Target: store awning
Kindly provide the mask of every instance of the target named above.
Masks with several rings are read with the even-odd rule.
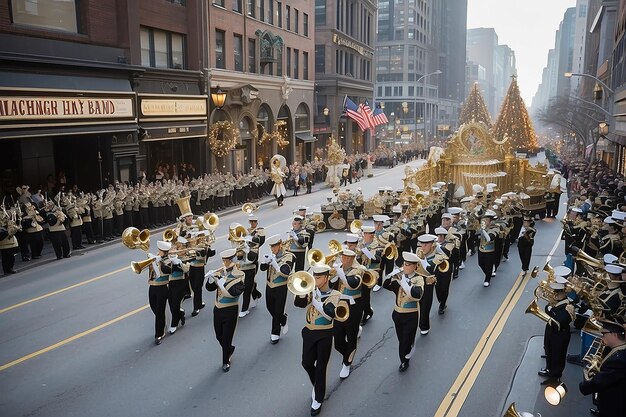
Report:
[[[13,139],[50,136],[93,134],[100,134],[120,132],[130,132],[137,131],[138,127],[136,123],[121,123],[119,124],[102,124],[78,126],[60,126],[30,127],[23,129],[14,129],[0,130],[0,140],[5,139]]]
[[[305,143],[318,141],[316,137],[312,136],[310,131],[305,131],[307,132],[297,132],[295,135],[297,140],[304,142]]]
[[[61,90],[70,93],[105,92],[109,93],[113,92],[121,94],[128,93],[133,93],[129,79],[124,78],[91,77],[45,74],[23,72],[0,71],[0,79],[2,79],[2,89],[6,90],[14,88]]]
[[[207,125],[202,123],[192,122],[173,122],[171,123],[140,123],[140,141],[146,142],[179,139],[183,139],[205,137],[207,136]]]

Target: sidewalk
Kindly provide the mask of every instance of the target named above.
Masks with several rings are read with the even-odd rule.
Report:
[[[16,261],[14,267],[18,273],[52,262],[63,262],[63,260],[57,260],[53,248],[49,241],[44,241],[44,246],[41,258],[25,262],[21,260],[21,256],[19,252],[15,255]],[[113,245],[121,244],[121,238],[117,237],[110,241],[86,245],[84,249],[71,251],[72,255],[78,255],[105,247]],[[234,206],[215,213],[221,216],[237,213],[241,210],[241,206]],[[255,202],[260,206],[276,202],[274,197],[267,195]],[[167,226],[162,226],[154,229],[150,229],[151,236],[158,234],[169,228],[175,227],[177,223],[173,223]],[[330,190],[324,182],[312,186],[312,193]],[[386,167],[373,167],[374,177],[382,172],[386,172],[390,169]],[[293,190],[287,190],[287,194],[286,199],[292,198]],[[13,276],[17,274],[12,274],[8,275],[0,275],[0,280],[4,277]],[[368,180],[368,177],[363,176],[360,181]],[[348,184],[348,188],[352,185],[361,183]],[[300,195],[306,195],[301,192]]]

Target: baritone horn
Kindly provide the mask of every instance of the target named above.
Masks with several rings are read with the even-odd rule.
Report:
[[[335,309],[335,320],[339,321],[340,322],[345,322],[349,317],[349,308],[348,304],[344,301],[342,300],[337,303],[337,305]]]
[[[313,276],[309,273],[305,271],[299,271],[291,274],[288,278],[287,283],[287,287],[290,292],[297,296],[307,295],[312,292],[315,288],[315,280]]]
[[[393,243],[388,243],[384,248],[382,256],[389,260],[394,260],[398,258],[398,251],[397,246]]]
[[[139,274],[146,268],[155,261],[156,257],[152,257],[142,261],[132,261],[130,266],[134,273]]]
[[[360,232],[363,225],[362,221],[357,219],[355,219],[350,223],[350,227],[349,228],[351,233],[356,234],[357,234]]]
[[[526,314],[531,314],[543,321],[550,324],[555,323],[560,330],[560,324],[546,313],[540,308],[537,302],[537,298],[535,298],[527,308],[525,311]]]
[[[373,271],[367,270],[365,270],[362,277],[362,285],[364,285],[369,288],[372,288],[377,284],[378,278],[377,274]]]
[[[247,214],[251,214],[257,210],[258,210],[258,204],[250,203],[246,203],[244,204],[243,204],[241,209],[242,211],[243,212]]]

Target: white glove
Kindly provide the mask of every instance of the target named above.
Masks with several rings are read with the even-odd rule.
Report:
[[[324,303],[319,299],[315,296],[313,296],[311,304],[312,304],[317,311],[323,314],[325,314],[324,309],[323,310]]]
[[[346,283],[347,281],[346,277],[345,272],[342,267],[339,267],[335,270],[337,271],[336,273],[337,277],[342,280],[342,282]]]
[[[395,268],[394,266],[394,268],[389,275],[390,276],[392,276],[398,274],[401,270],[400,268],[396,266]]]
[[[151,253],[148,253],[148,257],[151,258],[155,257],[154,261],[155,263],[159,263],[162,259],[163,258],[159,255],[155,255]]]
[[[260,262],[263,264],[269,264],[271,260],[272,256],[270,254],[266,254],[263,256],[263,260]]]
[[[334,269],[338,269],[337,270],[342,268],[342,264],[341,260],[337,258],[334,262],[332,266]]]
[[[362,251],[367,257],[367,258],[371,260],[374,259],[375,256],[372,253],[368,248],[364,247],[363,249],[362,247]]]
[[[405,277],[404,277],[399,281],[401,288],[406,292],[404,293],[410,294],[411,292],[411,287]]]
[[[220,287],[220,289],[224,290],[224,285],[226,281],[226,279],[222,277],[216,280],[216,284]]]
[[[214,276],[215,272],[214,270],[210,270],[205,273],[204,277],[207,278],[210,283],[213,283],[214,281]]]
[[[251,242],[253,237],[251,235],[247,235],[244,237],[244,241],[247,242]]]
[[[426,269],[430,266],[427,260],[423,259],[420,261],[424,269]]]
[[[277,271],[281,270],[280,269],[280,267],[275,258],[271,260],[271,264],[273,268]]]
[[[177,258],[171,258],[171,261],[173,265],[182,265],[182,260],[180,260],[180,259],[176,257]]]
[[[298,240],[298,236],[297,233],[292,230],[291,232],[290,230],[290,236],[296,241]]]

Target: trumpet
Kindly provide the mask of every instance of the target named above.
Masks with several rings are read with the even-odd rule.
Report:
[[[130,265],[130,266],[134,273],[139,274],[156,260],[156,257],[151,257],[147,259],[142,261],[132,261]]]

